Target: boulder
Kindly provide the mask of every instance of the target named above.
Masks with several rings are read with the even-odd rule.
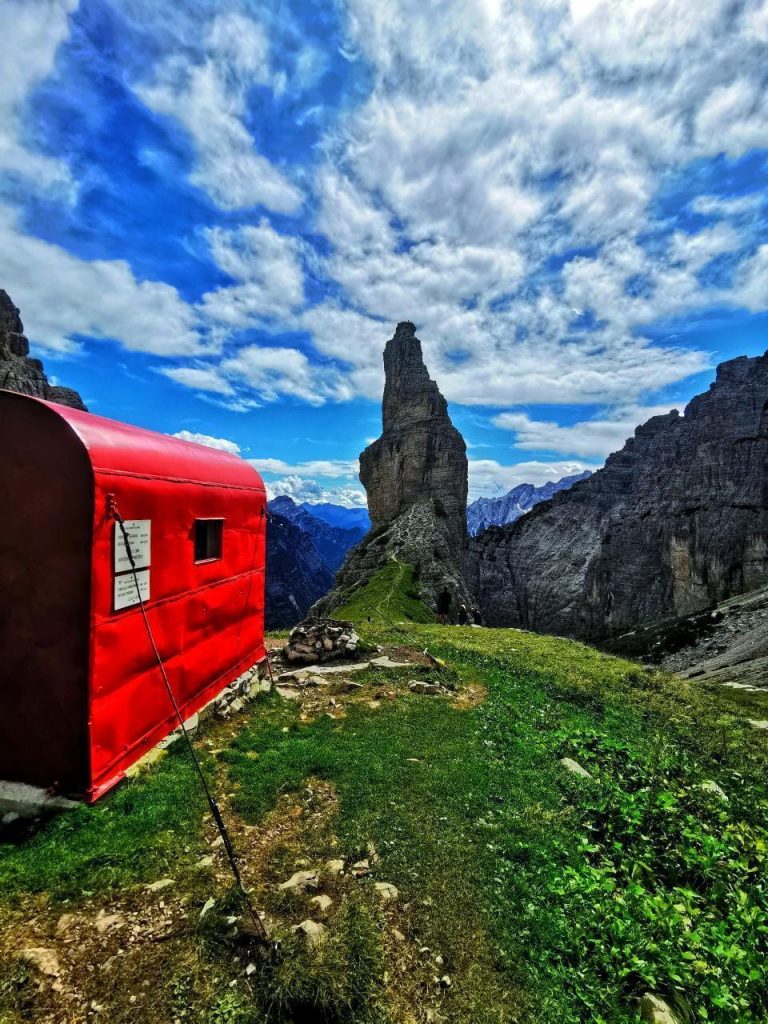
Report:
[[[291,890],[306,891],[311,889],[315,891],[318,887],[318,871],[302,870],[295,873],[285,882],[278,885],[278,889],[284,891]]]
[[[640,1000],[639,1008],[641,1020],[653,1024],[680,1024],[680,1020],[667,1002],[657,995],[650,993],[646,993]]]
[[[293,928],[293,932],[300,932],[305,935],[310,946],[315,947],[322,944],[327,938],[328,930],[326,926],[321,923],[308,919]]]
[[[322,617],[311,617],[306,619],[292,630],[283,651],[286,660],[293,664],[314,665],[353,656],[356,652],[360,639],[351,622]]]
[[[569,757],[560,758],[560,764],[570,772],[573,774],[583,778],[591,779],[592,775],[581,765],[576,761]]]
[[[60,964],[55,951],[45,947],[29,947],[21,950],[19,955],[21,959],[27,963],[40,973],[49,977],[57,978],[61,972]]]
[[[430,695],[435,695],[442,692],[442,688],[439,684],[426,682],[426,681],[415,680],[409,683],[409,689],[412,693]]]
[[[399,896],[399,891],[393,884],[386,882],[374,882],[374,887],[380,898],[383,903],[388,903],[396,901]]]

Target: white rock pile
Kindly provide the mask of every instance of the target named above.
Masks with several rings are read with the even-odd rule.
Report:
[[[317,664],[340,658],[356,657],[360,640],[351,622],[327,618],[308,618],[293,629],[283,650],[283,654],[288,662],[302,664]]]

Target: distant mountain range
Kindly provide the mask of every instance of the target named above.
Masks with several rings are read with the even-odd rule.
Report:
[[[335,575],[344,563],[347,553],[359,544],[371,527],[367,509],[345,507],[329,503],[297,503],[288,495],[280,495],[269,502],[267,566],[267,626],[272,629],[289,627],[304,618],[310,607],[332,588]],[[591,474],[586,471],[539,487],[529,484],[521,484],[499,498],[479,498],[467,508],[468,531],[473,537],[492,525],[500,526],[514,522],[536,505]]]
[[[577,482],[590,476],[591,472],[587,470],[582,473],[565,477],[555,482],[549,482],[539,487],[525,483],[510,490],[506,495],[494,498],[480,498],[467,506],[467,522],[469,535],[474,536],[491,526],[502,526],[514,522],[540,502],[550,499],[555,493],[567,489]]]
[[[298,526],[309,534],[325,564],[335,573],[341,566],[348,550],[360,542],[370,526],[367,511],[363,509],[351,509],[327,503],[318,505],[298,504],[289,496],[278,496],[268,503],[268,507],[271,512],[283,517]]]
[[[266,625],[268,629],[281,629],[290,627],[304,618],[312,604],[327,593],[334,583],[334,573],[322,559],[310,534],[294,523],[280,515],[270,512],[267,518],[266,613]]]
[[[267,526],[267,627],[273,629],[290,627],[305,617],[310,607],[332,588],[336,571],[341,567],[349,550],[360,542],[368,531],[369,523],[367,511],[363,509],[350,509],[328,503],[315,505],[297,503],[288,496],[279,496],[268,503],[269,514]]]
[[[361,529],[366,532],[371,528],[371,523],[367,508],[357,507],[351,508],[328,503],[312,503],[304,502],[297,507],[307,512],[315,518],[323,521],[332,526],[340,527],[344,529]]]

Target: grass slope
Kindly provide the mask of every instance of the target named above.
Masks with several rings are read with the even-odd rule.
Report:
[[[189,993],[185,1006],[157,1006],[185,1020],[247,1022],[306,1020],[411,1023],[429,1019],[468,1024],[625,1022],[637,1020],[636,998],[647,991],[659,992],[691,1020],[751,1024],[768,1021],[768,996],[764,968],[768,945],[768,797],[765,736],[751,729],[731,695],[653,673],[574,642],[508,630],[479,630],[422,623],[410,567],[391,563],[339,613],[356,617],[366,637],[385,641],[425,646],[449,665],[439,677],[453,686],[488,690],[480,704],[408,694],[409,670],[386,680],[396,699],[351,705],[345,718],[302,720],[299,707],[274,695],[256,706],[245,726],[218,757],[219,786],[232,794],[232,812],[249,824],[270,822],[286,801],[323,786],[335,794],[336,810],[326,830],[318,824],[301,833],[301,854],[310,865],[333,853],[355,859],[374,847],[379,857],[372,874],[400,889],[397,914],[414,956],[392,950],[391,922],[376,905],[369,878],[354,890],[338,890],[329,944],[314,954],[288,933],[280,956],[245,993],[240,984],[227,992],[226,1008],[179,975],[173,991]],[[74,897],[75,885],[127,887],[163,867],[176,835],[176,873],[199,854],[201,806],[179,795],[195,793],[183,758],[176,755],[101,806],[54,823],[25,845],[0,848],[0,900],[11,906],[42,887],[51,902]],[[308,915],[304,904],[267,886],[257,896],[272,915]],[[231,957],[202,929],[200,957],[221,977]],[[269,865],[273,878],[286,878],[296,867],[297,847],[276,848]],[[17,1021],[21,981],[12,990],[0,983],[0,1021]],[[559,764],[565,755],[581,762],[593,778],[576,778]],[[383,685],[380,674],[357,677],[376,695]],[[723,788],[727,800],[701,785],[713,782]]]
[[[361,623],[372,623],[375,629],[391,629],[396,621],[401,621],[426,624],[435,622],[435,617],[427,606],[421,601],[413,567],[392,559],[384,568],[374,575],[366,585],[355,591],[345,604],[334,610],[335,616]]]

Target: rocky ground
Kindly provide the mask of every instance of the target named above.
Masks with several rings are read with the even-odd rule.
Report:
[[[631,655],[687,678],[699,678],[704,682],[722,685],[732,689],[756,692],[768,688],[768,588],[762,588],[751,593],[732,598],[698,614],[664,622],[626,634],[608,645],[612,651]]]

